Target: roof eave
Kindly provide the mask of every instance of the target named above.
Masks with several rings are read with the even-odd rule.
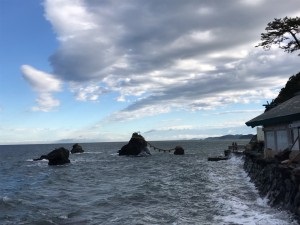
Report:
[[[262,120],[257,120],[253,119],[247,122],[246,123],[247,126],[251,126],[252,128],[257,126],[278,125],[276,124],[288,123],[293,121],[300,120],[300,113],[296,113],[298,114],[293,114],[284,116],[271,118]]]

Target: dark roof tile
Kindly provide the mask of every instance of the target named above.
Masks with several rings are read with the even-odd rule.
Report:
[[[253,127],[263,125],[273,125],[283,123],[292,122],[290,121],[300,120],[300,95],[297,95],[292,98],[267,111],[260,115],[250,120],[250,121],[246,122],[246,125],[249,126]]]

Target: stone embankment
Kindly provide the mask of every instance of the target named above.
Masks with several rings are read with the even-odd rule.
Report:
[[[291,162],[284,164],[279,160],[275,158],[267,159],[264,158],[262,153],[260,153],[249,151],[250,152],[245,151],[245,157],[244,168],[255,185],[259,191],[261,197],[267,197],[268,201],[271,206],[280,208],[291,212],[296,215],[298,221],[300,217],[300,165],[295,163]]]

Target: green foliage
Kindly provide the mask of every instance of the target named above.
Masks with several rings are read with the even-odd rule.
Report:
[[[266,105],[266,111],[279,104],[288,100],[293,97],[294,97],[297,92],[300,92],[300,71],[299,73],[290,77],[286,84],[284,88],[282,88],[277,97],[274,99],[272,101],[269,105]]]
[[[274,102],[278,104],[283,102],[291,98],[296,94],[294,93],[300,92],[300,71],[299,73],[290,77],[284,88],[282,88],[277,97],[277,98],[274,99]]]
[[[282,19],[279,19],[275,18],[274,21],[268,23],[267,27],[265,28],[266,32],[261,34],[261,41],[256,47],[260,46],[267,50],[269,50],[273,44],[277,45],[286,52],[291,53],[295,51],[300,50],[300,41],[298,36],[300,32],[300,19],[299,17],[291,18],[286,17]]]

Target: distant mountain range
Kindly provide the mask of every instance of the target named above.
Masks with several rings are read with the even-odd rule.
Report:
[[[235,134],[237,135],[227,135],[216,137],[209,137],[204,140],[230,140],[245,139],[250,139],[255,135],[251,134],[244,135],[240,134]]]

